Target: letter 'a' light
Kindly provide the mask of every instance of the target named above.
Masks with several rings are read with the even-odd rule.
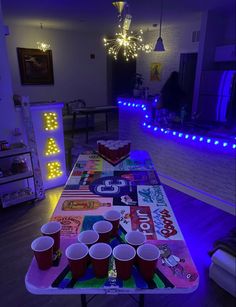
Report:
[[[60,150],[57,144],[55,139],[53,138],[48,138],[46,142],[46,146],[45,155],[47,156],[54,155],[60,153]]]

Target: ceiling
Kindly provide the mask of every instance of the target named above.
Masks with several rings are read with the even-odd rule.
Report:
[[[44,28],[71,29],[83,29],[88,30],[95,29],[109,32],[117,22],[117,12],[112,4],[113,0],[41,0],[37,1],[31,0],[1,0],[3,15],[5,23],[13,23],[18,25],[35,26],[39,26],[42,22]],[[163,19],[163,25],[173,23],[177,21],[183,20],[197,16],[203,11],[215,9],[227,12],[233,11],[235,0],[164,0]],[[159,24],[160,12],[160,8],[161,0],[127,0],[129,7],[129,13],[133,16],[132,25],[138,27],[142,26],[145,29],[149,29],[155,24]]]

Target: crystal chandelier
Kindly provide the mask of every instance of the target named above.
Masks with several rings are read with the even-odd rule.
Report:
[[[39,49],[44,52],[45,52],[50,49],[50,44],[48,44],[44,42],[37,42],[37,45],[38,49]],[[41,22],[40,25],[41,31],[43,28],[43,26]]]
[[[119,23],[118,27],[119,31],[116,33],[114,38],[103,38],[105,48],[107,48],[108,54],[112,55],[117,60],[118,54],[122,53],[126,61],[137,58],[138,54],[138,51],[143,51],[147,53],[152,52],[152,46],[149,44],[143,44],[143,30],[130,31],[130,27],[132,16],[129,14],[125,14],[125,16],[123,19],[122,14],[126,6],[126,2],[120,1],[122,2],[113,2],[113,5],[117,8],[119,15],[118,14]]]

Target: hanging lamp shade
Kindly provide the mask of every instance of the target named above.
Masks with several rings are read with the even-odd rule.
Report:
[[[165,51],[164,44],[163,45],[163,40],[160,36],[157,40],[156,45],[155,43],[154,51],[159,51],[157,52]]]
[[[165,51],[165,49],[162,37],[161,36],[162,23],[163,9],[163,0],[161,2],[161,8],[160,21],[159,36],[155,45],[154,50],[155,51],[160,52]]]

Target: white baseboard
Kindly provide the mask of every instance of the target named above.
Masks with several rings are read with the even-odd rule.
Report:
[[[236,207],[235,205],[225,201],[212,195],[200,190],[195,189],[194,187],[188,186],[171,178],[159,173],[158,174],[158,175],[162,183],[167,185],[193,197],[204,202],[233,215],[236,215]]]

